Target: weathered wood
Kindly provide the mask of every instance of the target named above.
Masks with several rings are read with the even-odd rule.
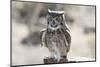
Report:
[[[61,63],[67,63],[68,61],[68,60],[64,58],[62,59],[58,62],[56,62],[58,61],[53,58],[45,58],[44,60],[44,64],[48,64]]]

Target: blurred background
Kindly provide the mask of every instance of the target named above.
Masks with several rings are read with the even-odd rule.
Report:
[[[63,10],[65,13],[66,25],[67,23],[69,27],[71,32],[72,39],[70,51],[68,54],[68,57],[69,61],[91,61],[95,60],[95,6],[91,6],[75,5],[63,4],[59,4],[51,3],[53,4],[48,3],[44,3],[28,2],[14,1],[16,0],[12,1],[12,65],[19,65],[36,64],[43,64],[43,58],[49,56],[50,54],[45,46],[41,47],[40,42],[40,31],[46,29],[47,25],[47,19],[46,21],[47,11],[48,9],[57,10]]]

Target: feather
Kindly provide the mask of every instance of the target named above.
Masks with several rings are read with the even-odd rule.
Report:
[[[40,32],[40,34],[41,46],[45,45],[45,34],[46,34],[45,30],[44,30]]]

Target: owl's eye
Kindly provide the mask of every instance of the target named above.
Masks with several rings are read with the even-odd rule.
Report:
[[[48,18],[48,21],[52,21],[52,18]]]
[[[62,19],[59,17],[57,17],[56,20],[59,21]]]
[[[56,20],[58,21],[59,20],[57,16]]]
[[[47,20],[48,24],[51,22],[52,22],[52,18],[48,18]]]
[[[63,25],[63,23],[60,24]]]

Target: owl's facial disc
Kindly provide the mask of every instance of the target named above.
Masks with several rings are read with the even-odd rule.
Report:
[[[61,27],[61,21],[62,23],[61,19],[62,20],[60,16],[53,17],[51,16],[47,19],[48,23],[48,28],[55,30]]]
[[[48,24],[48,28],[55,30],[61,27],[61,24],[63,20],[63,16],[64,12],[62,11],[58,11],[48,10],[47,20]]]

